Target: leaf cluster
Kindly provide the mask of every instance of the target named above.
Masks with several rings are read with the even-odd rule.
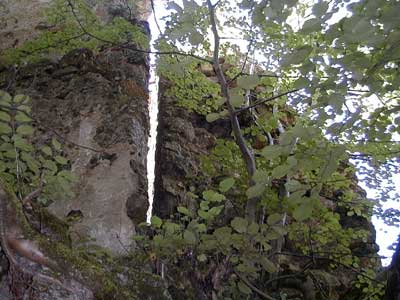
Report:
[[[40,145],[35,142],[35,131],[31,114],[30,97],[23,95],[17,95],[13,97],[6,92],[0,91],[0,137],[1,141],[0,150],[0,176],[18,191],[18,196],[22,199],[37,189],[42,189],[38,200],[43,204],[48,204],[58,198],[69,197],[73,196],[71,185],[75,181],[75,177],[68,171],[69,167],[69,162],[63,153],[61,144],[54,136],[49,144]]]

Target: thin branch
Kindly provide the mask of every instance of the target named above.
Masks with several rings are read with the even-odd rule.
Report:
[[[395,144],[400,143],[400,141],[395,141],[397,140],[391,141],[379,141],[373,140],[361,139],[357,139],[359,140],[355,140],[355,142],[362,143],[386,143],[391,144],[391,143]]]
[[[159,32],[161,36],[162,32],[157,19],[156,16],[155,9],[154,0],[152,0],[150,1],[151,5],[151,8],[153,13],[153,17],[156,25],[159,31]]]
[[[54,129],[45,125],[37,119],[25,111],[18,108],[5,106],[0,104],[0,110],[6,111],[10,110],[14,110],[20,112],[24,114],[31,119],[32,119],[33,123],[35,123],[40,126],[52,132],[58,137],[61,139],[64,144],[69,144],[77,147],[80,148],[86,149],[95,152],[99,153],[103,153],[106,151],[98,149],[97,149],[87,146],[78,144],[69,140],[63,136]]]
[[[213,62],[205,58],[203,58],[193,54],[180,52],[178,51],[157,51],[145,50],[137,48],[132,47],[131,45],[127,46],[123,44],[119,44],[112,41],[107,40],[97,36],[94,34],[86,30],[86,29],[81,22],[74,9],[74,7],[70,0],[68,0],[67,3],[70,8],[73,15],[76,21],[81,29],[86,35],[106,44],[109,44],[113,46],[141,53],[151,54],[164,55],[175,55],[188,57],[192,57],[205,62],[210,63],[212,64]]]
[[[327,260],[342,266],[345,268],[346,268],[357,274],[362,276],[374,282],[378,282],[379,284],[379,281],[367,275],[361,271],[358,270],[353,267],[347,265],[341,262],[336,260],[329,257],[324,257],[312,255],[307,255],[296,253],[282,252],[278,252],[280,253],[275,253],[275,255],[281,255],[299,257],[303,257],[311,259],[316,259]]]
[[[252,178],[256,170],[256,165],[254,155],[247,146],[244,138],[242,134],[238,118],[232,105],[228,87],[228,83],[219,63],[219,53],[220,41],[216,22],[214,6],[212,5],[211,0],[207,0],[211,27],[214,38],[214,44],[213,65],[220,84],[222,96],[226,99],[226,103],[235,141],[239,148],[246,167],[250,186],[255,184]],[[247,200],[245,213],[247,219],[250,223],[255,221],[256,217],[256,206],[259,201],[258,197],[254,197]]]
[[[256,287],[251,283],[249,282],[247,278],[246,278],[242,275],[236,271],[234,269],[233,271],[248,287],[259,295],[263,297],[264,299],[271,300],[276,300],[276,299],[270,296],[262,291]]]
[[[299,89],[294,89],[280,94],[266,99],[262,99],[258,101],[253,104],[246,107],[241,108],[234,111],[235,114],[237,114],[243,111],[254,108],[255,107],[266,102],[272,101],[278,98],[282,97],[291,93],[293,93],[299,91]]]
[[[219,5],[222,0],[218,0],[213,6],[215,8]]]

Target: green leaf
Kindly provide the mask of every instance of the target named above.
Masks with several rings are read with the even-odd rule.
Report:
[[[207,256],[205,254],[201,254],[197,256],[197,260],[201,262],[206,262],[207,260]]]
[[[26,162],[29,169],[35,173],[33,174],[38,174],[40,173],[39,166],[38,162],[28,153],[26,152],[21,152],[20,155],[21,159]]]
[[[236,217],[231,221],[231,225],[233,229],[239,233],[243,233],[246,232],[248,224],[248,222],[246,219],[238,217]]]
[[[267,170],[257,169],[254,174],[252,178],[256,183],[257,184],[262,184],[267,185],[265,184],[269,183],[269,178]]]
[[[191,231],[189,230],[185,230],[183,234],[184,240],[189,244],[195,244],[196,242],[196,238],[195,234]]]
[[[329,4],[327,2],[321,1],[320,2],[315,4],[312,9],[314,16],[319,17],[323,16],[325,14],[329,7]]]
[[[219,190],[222,192],[226,192],[234,186],[235,182],[234,178],[230,178],[232,177],[222,180],[219,184]]]
[[[299,64],[305,62],[308,57],[313,50],[312,46],[306,45],[296,49],[291,53],[284,56],[281,62],[281,67],[286,67],[295,64]]]
[[[12,128],[8,125],[0,122],[0,134],[10,134],[12,132]]]
[[[9,122],[11,119],[10,115],[8,113],[1,111],[0,112],[0,120],[2,121]]]
[[[203,42],[204,38],[203,35],[194,30],[195,31],[191,31],[189,37],[189,42],[193,45],[198,45]]]
[[[49,156],[52,156],[52,149],[48,146],[46,145],[42,147],[41,150],[43,153]]]
[[[313,208],[312,204],[310,203],[303,203],[295,209],[293,213],[293,217],[298,221],[300,221],[300,222],[305,220],[312,216]]]
[[[14,135],[13,139],[14,141],[14,146],[19,149],[22,150],[26,151],[28,152],[33,151],[33,146],[25,139],[18,135]]]
[[[254,222],[249,225],[247,230],[248,234],[252,235],[256,235],[258,233],[259,229],[259,225],[256,223]]]
[[[287,164],[282,164],[284,165],[279,165],[273,169],[271,177],[272,176],[274,178],[280,178],[286,175],[290,169],[290,166]]]
[[[322,28],[321,21],[319,18],[313,18],[304,22],[303,26],[301,30],[301,31],[303,34],[307,34],[315,32],[319,32],[321,29]]]
[[[209,122],[210,123],[215,121],[219,119],[220,118],[220,114],[218,113],[211,113],[207,115],[206,118],[207,122]]]
[[[34,132],[34,128],[32,126],[28,125],[22,125],[18,127],[16,131],[19,134],[24,135],[28,135],[28,136],[33,134]]]
[[[64,157],[58,155],[54,157],[55,161],[61,165],[66,165],[68,163],[68,159],[67,159]]]
[[[43,164],[43,167],[50,171],[52,175],[56,173],[58,169],[56,163],[55,165],[54,161],[50,160],[45,160]]]
[[[25,95],[16,95],[14,98],[14,102],[19,103],[26,103],[29,99],[29,97]]]
[[[10,103],[12,101],[12,97],[6,92],[0,90],[0,101],[3,101],[5,103]]]
[[[345,101],[345,97],[341,94],[337,93],[335,93],[328,96],[328,103],[334,108],[335,112],[339,113],[340,115],[342,112],[342,106],[343,106]]]
[[[221,243],[229,243],[231,240],[232,232],[230,227],[225,226],[216,229],[213,234]]]
[[[265,271],[269,273],[275,273],[277,272],[277,268],[275,264],[271,261],[265,257],[261,257],[260,259],[260,263]]]
[[[152,226],[153,226],[157,228],[161,228],[162,222],[162,220],[158,217],[154,215],[153,215],[150,220]]]
[[[31,111],[31,107],[27,105],[22,105],[18,106],[18,109],[23,111],[29,114]]]
[[[0,173],[5,171],[7,169],[7,165],[2,161],[0,159]]]
[[[241,95],[236,95],[238,96],[233,97],[229,100],[232,100],[230,101],[233,107],[236,108],[243,106],[245,103],[245,97]]]
[[[256,184],[247,189],[246,194],[249,199],[261,196],[265,190],[266,189],[266,185],[264,184]]]
[[[213,207],[209,210],[209,214],[213,216],[213,217],[217,217],[221,212],[224,207],[222,204],[221,206],[217,206]]]
[[[264,147],[261,153],[261,155],[267,159],[268,160],[272,160],[278,157],[282,154],[282,147],[279,145],[270,145],[265,147]]]
[[[212,190],[207,190],[202,193],[204,199],[213,202],[220,202],[224,200],[225,200],[225,196],[216,192]]]
[[[237,79],[237,83],[238,87],[249,90],[257,86],[259,82],[259,76],[257,75],[249,75],[245,76],[242,76]]]
[[[16,114],[15,119],[18,122],[22,122],[20,123],[27,122],[31,122],[32,120],[31,118],[24,113],[18,111]]]
[[[178,206],[177,209],[178,212],[185,215],[190,216],[190,212],[189,211],[186,207],[180,206]]]
[[[237,286],[240,292],[244,293],[242,294],[250,295],[252,292],[250,288],[241,280],[237,283]]]
[[[267,219],[267,221],[268,225],[273,226],[271,225],[275,225],[279,223],[282,223],[282,218],[283,218],[281,214],[275,213],[270,215],[269,215]]]
[[[53,146],[56,151],[60,151],[61,149],[61,144],[57,139],[53,137],[52,140],[52,144]]]
[[[296,89],[300,89],[304,88],[309,87],[311,83],[308,79],[304,77],[301,77],[295,81],[293,85],[294,88]]]
[[[211,214],[210,214],[206,211],[202,209],[199,209],[197,212],[198,216],[205,220],[207,220],[211,218]]]

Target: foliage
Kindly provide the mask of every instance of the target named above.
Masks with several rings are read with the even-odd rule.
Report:
[[[0,176],[9,184],[14,187],[20,199],[24,199],[28,195],[36,190],[40,189],[40,195],[38,199],[42,204],[48,204],[56,199],[73,196],[71,185],[75,179],[73,175],[68,171],[69,167],[69,162],[63,154],[61,143],[53,136],[51,143],[40,145],[35,142],[35,131],[31,115],[31,110],[30,97],[23,95],[17,95],[13,97],[4,91],[0,91],[0,136],[1,140],[0,151]]]
[[[201,158],[202,167],[213,183],[208,190],[191,191],[190,195],[198,203],[196,208],[179,206],[174,220],[162,220],[153,215],[152,224],[156,234],[147,244],[162,262],[172,268],[181,264],[201,278],[207,278],[212,267],[224,283],[219,285],[212,281],[212,293],[228,300],[261,293],[254,287],[279,276],[279,260],[274,253],[282,250],[279,245],[285,235],[293,244],[291,250],[311,259],[314,263],[320,259],[329,260],[331,273],[341,265],[356,271],[363,265],[354,282],[366,299],[379,299],[383,288],[373,283],[375,259],[361,259],[353,250],[356,243],[368,241],[371,233],[361,228],[352,228],[344,225],[350,217],[369,221],[373,212],[394,223],[396,212],[384,213],[379,207],[379,201],[396,197],[394,182],[387,181],[382,184],[399,165],[398,123],[399,119],[399,22],[392,13],[400,8],[396,1],[361,0],[352,2],[342,0],[305,2],[293,0],[281,1],[189,1],[167,1],[170,10],[165,29],[158,43],[158,50],[168,52],[184,52],[188,54],[159,58],[158,72],[171,82],[168,96],[177,98],[177,104],[205,116],[208,122],[229,117],[231,121],[239,115],[249,113],[253,120],[240,119],[240,132],[233,132],[234,139],[219,140],[210,154]],[[351,158],[368,186],[380,188],[376,203],[366,199],[356,186],[355,168],[348,163]],[[246,218],[247,203],[257,199],[257,221]],[[218,74],[218,69],[224,69],[224,62],[216,61],[221,55],[235,62],[235,67]],[[254,158],[257,171],[249,173],[249,163],[242,149],[247,147]],[[213,64],[214,77],[209,79],[201,69],[205,59]],[[220,77],[233,82],[229,87]],[[224,88],[229,88],[229,93],[224,95]]]
[[[35,39],[27,41],[20,48],[7,50],[2,54],[5,64],[28,62],[33,62],[50,57],[60,57],[71,50],[78,48],[86,48],[98,51],[105,45],[135,44],[137,47],[146,48],[148,44],[148,38],[144,32],[138,26],[133,24],[121,16],[113,18],[111,22],[106,24],[99,19],[91,7],[83,0],[57,0],[53,2],[45,13],[47,19],[45,23],[48,29],[42,31]]]

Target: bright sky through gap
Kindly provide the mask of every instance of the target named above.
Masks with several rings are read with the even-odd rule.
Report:
[[[148,165],[149,195],[150,207],[147,216],[149,222],[151,215],[151,210],[153,198],[154,178],[154,165],[157,119],[158,110],[157,105],[158,93],[157,89],[158,79],[155,75],[155,55],[150,55],[151,59],[150,98],[149,105],[150,109],[151,129],[150,128],[151,136],[149,143]],[[388,226],[374,216],[373,222],[377,232],[377,242],[380,247],[379,255],[387,258],[382,260],[383,265],[389,265],[393,251],[386,249],[397,240],[398,233],[398,228],[392,226]],[[165,7],[166,0],[154,0],[155,12],[157,21],[162,31],[164,27],[164,22],[161,18],[169,14]],[[152,45],[158,37],[159,33],[153,14],[149,18],[150,27],[152,35]],[[346,17],[349,13],[346,9],[342,9],[329,20],[329,23],[332,24],[337,22],[344,17]],[[366,190],[368,198],[373,199],[376,197],[376,191],[369,189],[363,182],[361,177],[359,185]],[[388,201],[383,204],[383,208],[395,208],[400,209],[399,202],[392,201]],[[232,38],[229,42],[238,44],[244,53],[247,51],[247,44],[242,41],[239,42]],[[294,28],[300,26],[306,20],[299,20],[294,18],[290,22]],[[397,192],[400,193],[400,174],[393,174],[394,182],[398,183],[398,188]],[[229,36],[236,38],[240,35],[230,32]],[[174,1],[182,7],[182,1]],[[236,0],[231,0],[231,3],[236,3]],[[308,0],[301,2],[310,2]],[[358,2],[354,0],[349,2]],[[196,1],[200,4],[202,1]],[[154,50],[153,45],[151,50]]]

